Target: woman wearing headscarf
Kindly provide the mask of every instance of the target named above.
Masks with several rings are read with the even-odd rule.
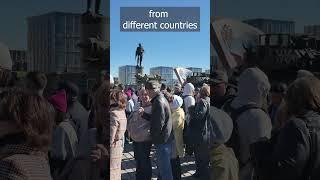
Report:
[[[210,148],[210,153],[211,175],[212,180],[239,180],[239,173],[238,175],[239,169],[238,161],[236,158],[232,148],[227,147],[225,144],[230,138],[233,130],[233,124],[232,120],[228,114],[221,110],[211,105],[210,110],[210,117],[208,120],[212,122],[213,128],[214,136],[212,140],[213,145]]]
[[[172,118],[173,124],[173,129],[175,141],[175,145],[174,158],[171,160],[172,168],[174,179],[181,179],[181,165],[180,158],[184,156],[184,150],[183,133],[185,117],[185,114],[182,108],[183,100],[180,96],[174,95],[172,97],[172,102],[170,103],[171,107]]]

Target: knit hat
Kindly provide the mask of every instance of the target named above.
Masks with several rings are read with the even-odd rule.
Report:
[[[55,95],[52,96],[47,100],[51,103],[55,109],[61,112],[62,112],[66,113],[67,111],[67,102],[66,91],[64,90],[61,90],[57,91]]]
[[[183,103],[183,99],[179,96],[175,95],[173,95],[173,102],[171,103],[171,107],[173,110],[177,109],[181,107]]]
[[[0,67],[1,69],[12,70],[12,58],[11,60],[10,52],[7,46],[0,42]]]
[[[233,122],[229,115],[223,111],[214,107],[215,106],[211,106],[210,109],[210,121],[211,121],[213,125],[214,137],[214,142],[218,144],[223,144],[227,142],[230,138],[233,130]]]
[[[129,88],[126,92],[127,97],[131,98],[132,96],[132,92]]]

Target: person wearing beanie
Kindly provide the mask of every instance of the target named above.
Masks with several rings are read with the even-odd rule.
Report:
[[[184,150],[183,133],[185,117],[185,114],[182,108],[183,100],[180,96],[174,95],[173,94],[172,102],[170,102],[171,110],[172,113],[173,129],[175,141],[175,148],[173,151],[173,157],[171,160],[172,169],[173,177],[176,180],[182,179],[181,178],[181,165],[180,158],[184,156]]]
[[[209,115],[209,119],[213,125],[214,137],[212,140],[213,145],[211,146],[209,151],[211,168],[210,171],[212,179],[217,180],[238,180],[239,178],[238,172],[239,168],[238,161],[232,149],[226,146],[225,143],[230,139],[233,129],[233,122],[231,118],[228,114],[221,110],[211,105]]]
[[[125,94],[127,98],[127,103],[125,111],[127,119],[128,118],[130,117],[128,116],[132,115],[130,114],[134,112],[134,103],[132,98],[133,92],[131,89],[128,89]],[[125,134],[125,142],[127,145],[127,143],[131,142],[128,131],[126,131]]]
[[[83,138],[85,138],[86,134],[88,130],[88,125],[89,113],[79,101],[78,98],[79,90],[78,86],[74,83],[70,81],[65,81],[60,83],[58,91],[59,90],[65,90],[67,99],[67,111],[71,116],[73,121],[76,125],[76,129],[79,141]],[[86,148],[84,147],[78,147],[81,148]]]
[[[76,126],[67,111],[67,96],[65,90],[59,90],[52,96],[48,100],[55,110],[55,127],[53,135],[50,153],[50,159],[51,171],[54,178],[58,178],[62,169],[63,169],[70,159],[73,159],[76,155],[77,150],[78,138],[76,130]]]
[[[12,61],[8,47],[4,44],[0,42],[0,94],[1,92],[2,91],[9,86],[12,76],[11,77],[12,65]]]

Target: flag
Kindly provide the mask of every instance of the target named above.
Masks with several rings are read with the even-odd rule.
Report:
[[[175,68],[174,71],[178,79],[181,84],[182,85],[183,85],[185,81],[186,81],[188,76],[192,76],[193,72],[190,70],[183,68]]]

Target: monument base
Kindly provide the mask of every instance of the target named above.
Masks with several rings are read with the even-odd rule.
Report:
[[[141,66],[136,66],[136,75],[141,74],[139,75],[143,75],[143,67]]]

